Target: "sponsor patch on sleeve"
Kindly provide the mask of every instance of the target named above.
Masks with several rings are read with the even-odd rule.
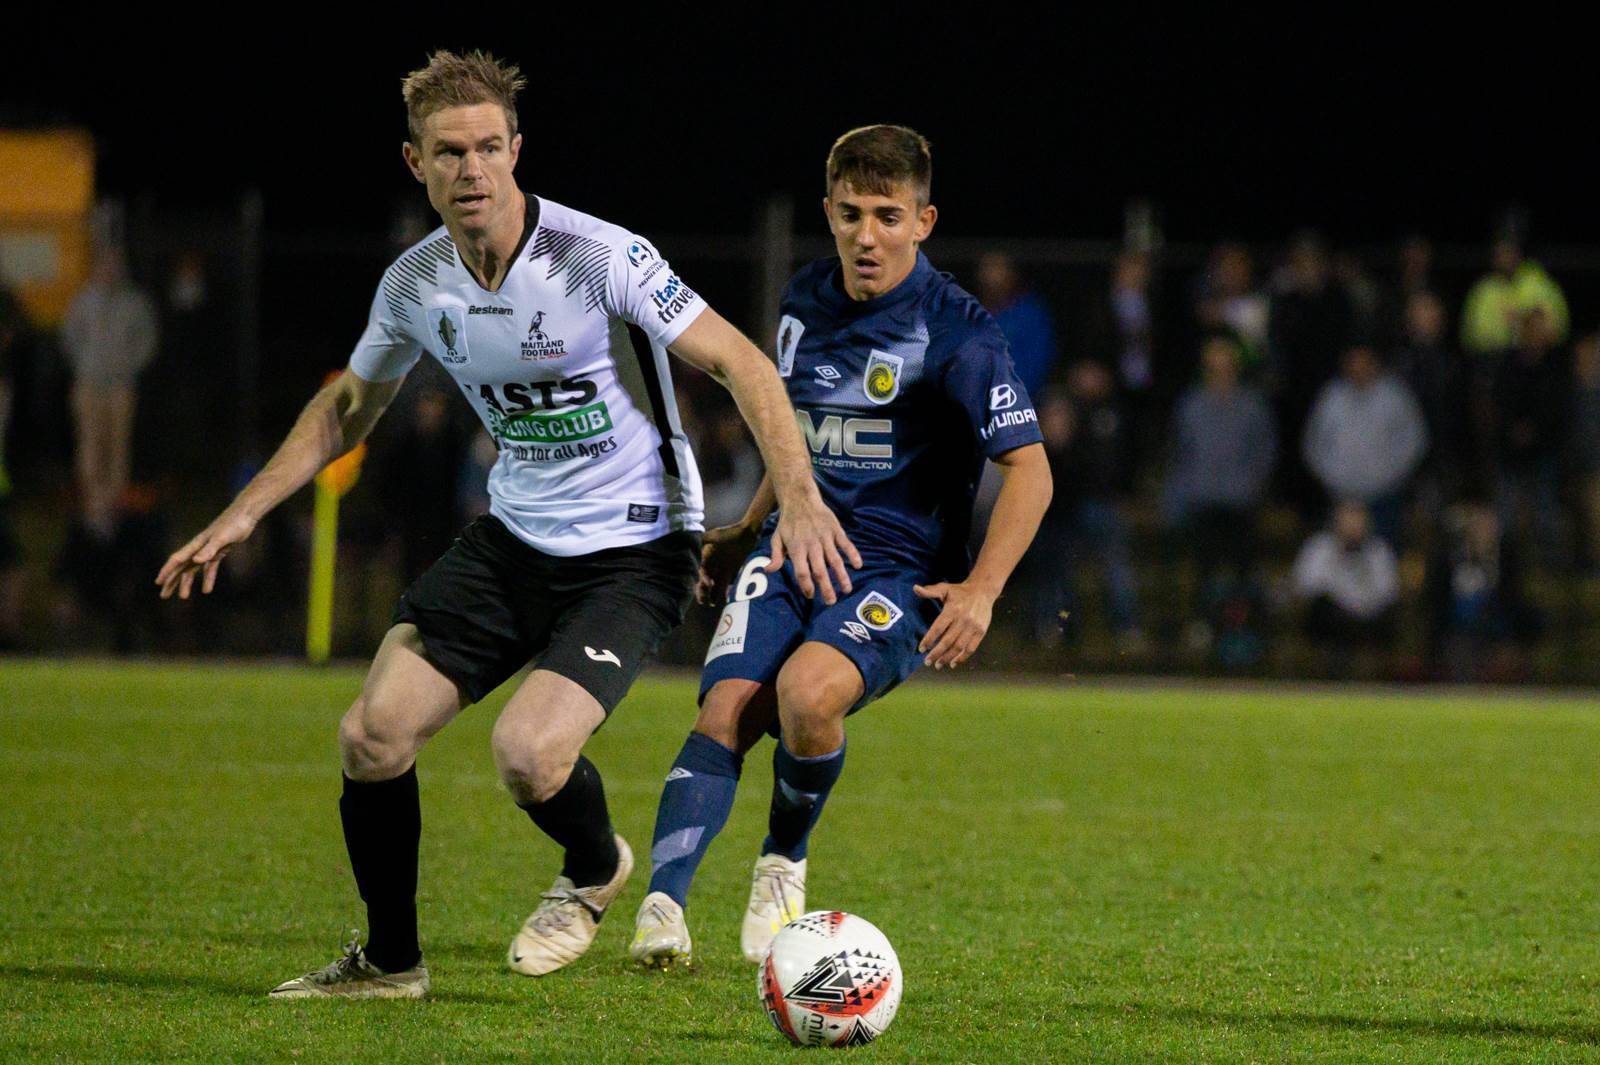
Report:
[[[787,378],[792,374],[796,350],[805,330],[805,325],[793,316],[783,315],[780,323],[777,341],[777,365],[780,376]]]

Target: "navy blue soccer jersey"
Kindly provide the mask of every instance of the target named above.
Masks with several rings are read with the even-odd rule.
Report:
[[[821,495],[861,551],[904,565],[932,580],[961,580],[971,566],[967,546],[973,503],[984,460],[1041,440],[1035,409],[1013,367],[1004,334],[979,302],[920,254],[907,280],[879,298],[855,302],[843,292],[839,259],[820,260],[799,270],[784,292],[778,336],[778,367],[810,450]]]

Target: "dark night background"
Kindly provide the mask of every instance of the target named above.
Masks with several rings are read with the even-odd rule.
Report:
[[[7,49],[0,121],[85,124],[99,137],[101,189],[182,205],[229,199],[250,186],[265,192],[269,230],[383,233],[393,200],[409,190],[397,153],[404,130],[398,79],[434,46],[485,47],[519,62],[531,81],[522,103],[524,186],[604,216],[655,232],[748,233],[755,201],[777,190],[816,198],[822,158],[832,138],[849,126],[885,119],[915,125],[935,143],[936,191],[948,231],[1012,236],[1115,237],[1129,196],[1152,197],[1171,240],[1280,239],[1296,226],[1319,225],[1337,242],[1385,242],[1413,227],[1444,243],[1484,240],[1495,211],[1514,200],[1532,211],[1535,242],[1566,243],[1600,238],[1583,157],[1587,123],[1564,121],[1561,112],[1593,95],[1585,56],[1548,40],[1553,31],[1510,21],[1472,41],[1446,39],[1442,26],[1322,10],[1276,20],[1124,13],[1046,21],[985,6],[977,27],[926,14],[866,18],[798,7],[787,20],[722,19],[685,9],[560,26],[512,16],[452,15],[447,29],[401,36],[313,27],[228,29],[196,42],[182,25],[156,35],[148,24],[125,40],[102,28],[91,42],[40,30],[46,48]],[[461,20],[495,21],[496,30],[456,30]]]

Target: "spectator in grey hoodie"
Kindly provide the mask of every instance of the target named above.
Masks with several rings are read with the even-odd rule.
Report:
[[[1303,458],[1332,501],[1359,501],[1371,512],[1373,531],[1393,545],[1398,545],[1405,489],[1427,450],[1428,436],[1424,416],[1412,392],[1399,378],[1385,370],[1375,349],[1361,342],[1345,350],[1341,375],[1322,388],[1312,409],[1303,438]]]
[[[1263,395],[1253,386],[1240,383],[1241,345],[1231,334],[1217,333],[1205,340],[1201,355],[1202,383],[1188,390],[1178,402],[1169,444],[1169,469],[1163,500],[1168,523],[1183,531],[1182,541],[1194,554],[1202,589],[1209,584],[1219,568],[1231,565],[1242,577],[1253,563],[1255,514],[1262,501],[1276,457],[1277,435],[1273,416]]]

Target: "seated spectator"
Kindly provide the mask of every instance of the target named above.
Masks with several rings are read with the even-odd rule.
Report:
[[[1208,626],[1196,643],[1208,643],[1228,605],[1241,595],[1249,596],[1248,586],[1256,555],[1256,512],[1263,500],[1277,450],[1276,428],[1266,400],[1256,387],[1240,384],[1239,344],[1229,333],[1208,337],[1201,352],[1202,383],[1186,392],[1177,406],[1170,439],[1168,471],[1163,500],[1165,515],[1196,568],[1198,597],[1193,614]]]
[[[1462,343],[1467,352],[1475,356],[1494,358],[1520,343],[1520,330],[1530,310],[1541,309],[1546,313],[1557,344],[1564,340],[1568,330],[1568,308],[1562,288],[1538,263],[1524,257],[1523,249],[1516,239],[1505,237],[1495,243],[1492,253],[1492,270],[1477,281],[1469,292],[1462,313]]]
[[[1030,396],[1038,397],[1049,379],[1057,356],[1056,336],[1053,317],[1042,298],[1027,286],[1013,259],[1002,252],[989,252],[980,257],[977,267],[978,295],[985,308],[994,316],[1008,342],[1014,366]]]
[[[1293,586],[1296,597],[1308,604],[1305,627],[1309,636],[1339,651],[1384,644],[1393,638],[1399,589],[1398,566],[1394,551],[1387,542],[1373,533],[1368,511],[1358,503],[1344,502],[1335,508],[1331,527],[1314,534],[1303,546],[1293,568]]]
[[[1492,394],[1493,439],[1497,461],[1499,519],[1508,532],[1532,527],[1542,564],[1560,566],[1566,559],[1561,500],[1561,468],[1571,402],[1571,380],[1557,351],[1555,325],[1543,308],[1530,309],[1519,331],[1518,343],[1497,367]]]
[[[1359,343],[1346,351],[1341,376],[1325,385],[1314,404],[1303,438],[1303,456],[1330,499],[1357,502],[1370,510],[1374,531],[1392,546],[1398,543],[1405,489],[1427,450],[1427,431],[1423,415],[1409,388],[1393,374],[1386,372],[1375,349]]]
[[[1425,586],[1431,624],[1430,642],[1437,667],[1447,679],[1467,681],[1514,678],[1525,670],[1520,663],[1523,653],[1542,628],[1541,620],[1523,596],[1523,571],[1514,544],[1504,536],[1494,508],[1481,504],[1468,504],[1453,509],[1446,519],[1444,544],[1431,560]]]
[[[1574,345],[1572,413],[1568,431],[1568,446],[1572,464],[1575,493],[1581,518],[1583,563],[1590,572],[1600,571],[1600,334],[1590,333]]]
[[[1052,502],[1028,558],[1029,585],[1036,590],[1033,614],[1035,638],[1077,633],[1076,570],[1086,554],[1098,565],[1105,583],[1105,607],[1109,623],[1124,648],[1140,649],[1145,642],[1139,624],[1135,577],[1129,553],[1127,530],[1118,506],[1126,468],[1126,435],[1109,371],[1097,362],[1086,360],[1074,365],[1069,377],[1069,395],[1048,395],[1040,407],[1041,429],[1056,481]]]

